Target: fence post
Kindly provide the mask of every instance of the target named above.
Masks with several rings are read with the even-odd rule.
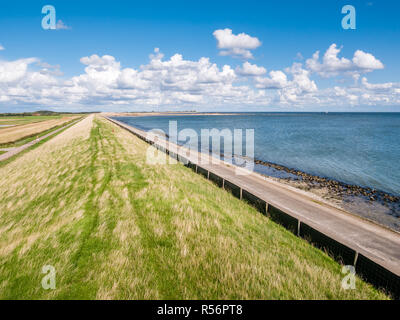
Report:
[[[356,267],[356,265],[358,258],[358,252],[355,253],[355,254],[353,266]]]

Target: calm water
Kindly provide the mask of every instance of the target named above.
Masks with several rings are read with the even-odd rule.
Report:
[[[178,121],[178,131],[185,128],[192,128],[200,134],[201,129],[223,128],[236,129],[255,129],[255,158],[266,161],[275,163],[312,174],[335,179],[347,183],[369,187],[388,192],[400,196],[400,113],[330,113],[326,114],[318,113],[246,113],[238,115],[229,115],[169,116],[121,117],[116,119],[145,130],[156,129],[161,129],[168,133],[169,120],[174,120]]]

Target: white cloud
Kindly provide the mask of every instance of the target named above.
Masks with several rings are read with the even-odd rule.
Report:
[[[395,83],[391,82],[374,84],[369,83],[366,77],[363,77],[361,83],[361,87],[371,92],[378,93],[384,93],[382,94],[391,93],[395,93],[395,94],[399,93],[400,83]]]
[[[293,78],[292,83],[293,83],[295,87],[297,87],[300,92],[301,93],[317,92],[317,87],[315,81],[310,80],[309,75],[310,77],[310,72],[307,70],[303,69],[302,64],[300,63],[293,63],[292,67],[287,69],[286,71],[292,74]]]
[[[291,68],[286,68],[285,72],[292,76],[292,80],[288,80],[287,75],[282,71],[270,71],[269,76],[265,78],[257,77],[256,76],[255,83],[256,88],[263,89],[278,89],[279,101],[284,104],[297,102],[305,97],[311,97],[309,95],[318,91],[316,83],[309,78],[310,71],[303,69],[303,68],[301,63],[294,63]]]
[[[5,49],[1,44],[0,47],[0,51],[5,50]]]
[[[365,73],[384,68],[383,64],[371,54],[358,50],[354,54],[352,60],[343,57],[339,59],[338,55],[342,49],[337,48],[337,44],[332,44],[325,53],[322,59],[322,64],[319,60],[319,51],[316,51],[310,59],[307,59],[306,64],[307,68],[312,72],[316,73],[323,77],[332,77],[340,75],[345,75],[354,76],[354,74],[358,74]]]
[[[7,61],[0,61],[0,83],[10,83],[15,82],[21,79],[26,75],[27,71],[28,65],[38,61],[38,59],[34,58],[29,58],[27,59],[21,59],[9,62]]]
[[[286,83],[278,93],[280,97],[280,102],[284,104],[293,103],[297,103],[302,104],[302,101],[309,103],[313,101],[313,94],[317,93],[318,91],[315,81],[310,80],[309,75],[310,75],[309,71],[304,69],[301,63],[293,63],[292,67],[285,69],[286,72],[292,75],[292,80]]]
[[[267,71],[264,67],[260,67],[254,64],[252,64],[246,61],[246,62],[243,63],[242,67],[237,67],[236,69],[236,73],[243,76],[260,76],[266,73]]]
[[[244,33],[236,34],[238,35],[233,34],[231,29],[225,28],[227,29],[219,29],[214,31],[213,34],[217,41],[217,48],[221,49],[220,54],[224,56],[229,55],[246,59],[252,59],[253,56],[250,50],[252,50],[257,48],[262,45],[258,38],[250,36]]]
[[[47,70],[56,67],[43,63],[37,63],[43,68],[39,71],[27,71],[26,65],[24,70],[25,77],[22,73],[17,77],[21,80],[12,87],[6,86],[0,88],[0,95],[5,97],[12,96],[15,103],[29,103],[33,104],[48,103],[64,105],[99,106],[139,105],[143,107],[147,105],[178,106],[188,104],[206,103],[221,104],[231,101],[235,103],[255,101],[250,96],[257,96],[252,89],[246,86],[234,86],[233,83],[237,77],[234,70],[226,64],[220,68],[207,58],[202,58],[197,61],[185,60],[180,54],[176,54],[165,61],[158,49],[150,57],[150,62],[137,69],[131,68],[122,68],[120,63],[113,56],[107,55],[102,56],[94,55],[83,57],[79,60],[85,66],[84,73],[65,80],[58,79]],[[14,70],[9,65],[22,64],[23,60],[5,64],[9,70]],[[29,60],[30,64],[37,60]]]
[[[265,78],[257,77],[256,80],[256,87],[258,88],[271,89],[281,89],[287,86],[288,82],[286,74],[280,70],[276,71],[275,72],[274,70],[269,72],[269,77]]]
[[[91,110],[131,110],[135,108],[143,110],[184,108],[197,109],[224,108],[245,110],[250,107],[263,109],[269,106],[286,106],[295,107],[310,106],[393,105],[400,104],[400,83],[370,83],[357,72],[350,73],[357,82],[348,86],[336,86],[332,88],[318,89],[316,80],[311,78],[313,72],[335,73],[339,75],[348,70],[375,70],[382,67],[373,56],[357,50],[352,60],[337,57],[338,50],[334,45],[320,65],[310,67],[310,63],[293,63],[291,67],[281,70],[273,70],[268,73],[265,67],[246,62],[235,68],[229,65],[219,66],[206,57],[195,60],[187,60],[180,54],[175,54],[166,59],[157,47],[151,55],[148,63],[136,67],[124,66],[114,57],[110,55],[99,56],[95,54],[80,58],[84,70],[81,74],[68,78],[61,78],[62,73],[59,65],[51,65],[36,58],[19,59],[12,61],[0,61],[0,106],[34,106],[34,105]]]
[[[366,70],[364,71],[370,72],[374,70],[383,69],[384,65],[370,53],[366,53],[360,50],[357,50],[354,54],[353,61],[354,65],[361,69]]]
[[[338,53],[342,50],[337,48],[336,44],[332,44],[327,50],[324,55],[321,64],[319,61],[319,51],[316,51],[311,59],[308,59],[306,62],[308,69],[321,75],[322,76],[326,77],[338,75],[338,73],[345,71],[350,71],[352,68],[352,62],[344,57],[340,58],[337,57]]]

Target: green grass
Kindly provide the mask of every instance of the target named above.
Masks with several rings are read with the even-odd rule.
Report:
[[[96,119],[92,127],[88,118],[72,129],[0,169],[0,299],[235,299],[386,299],[385,295],[357,278],[356,290],[341,290],[341,266],[325,254],[266,218],[254,209],[180,164],[154,166],[146,163],[147,144],[103,119]],[[41,270],[44,265],[54,265],[56,272],[56,290],[44,290],[41,286]],[[76,129],[74,136],[68,133]]]

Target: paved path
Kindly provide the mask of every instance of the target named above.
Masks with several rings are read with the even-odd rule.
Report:
[[[206,164],[198,162],[210,156],[195,152],[188,156],[187,150],[160,139],[156,142],[170,150],[172,145],[172,151],[181,155],[193,162],[225,179],[250,192],[274,206],[332,238],[344,244],[400,276],[400,234],[341,210],[323,203],[316,203],[315,200],[300,192],[253,172],[247,175],[237,175],[234,167],[223,163],[217,164]],[[107,118],[130,131],[145,137],[150,138],[144,131],[137,129],[118,121]]]
[[[6,151],[7,152],[15,149],[15,147],[10,147],[12,148],[0,148],[0,151]]]
[[[79,119],[71,124],[64,126],[45,135],[19,147],[1,149],[5,151],[7,150],[7,152],[1,155],[0,156],[0,161],[4,161],[28,148],[49,137],[68,127],[70,127],[82,119]]]

